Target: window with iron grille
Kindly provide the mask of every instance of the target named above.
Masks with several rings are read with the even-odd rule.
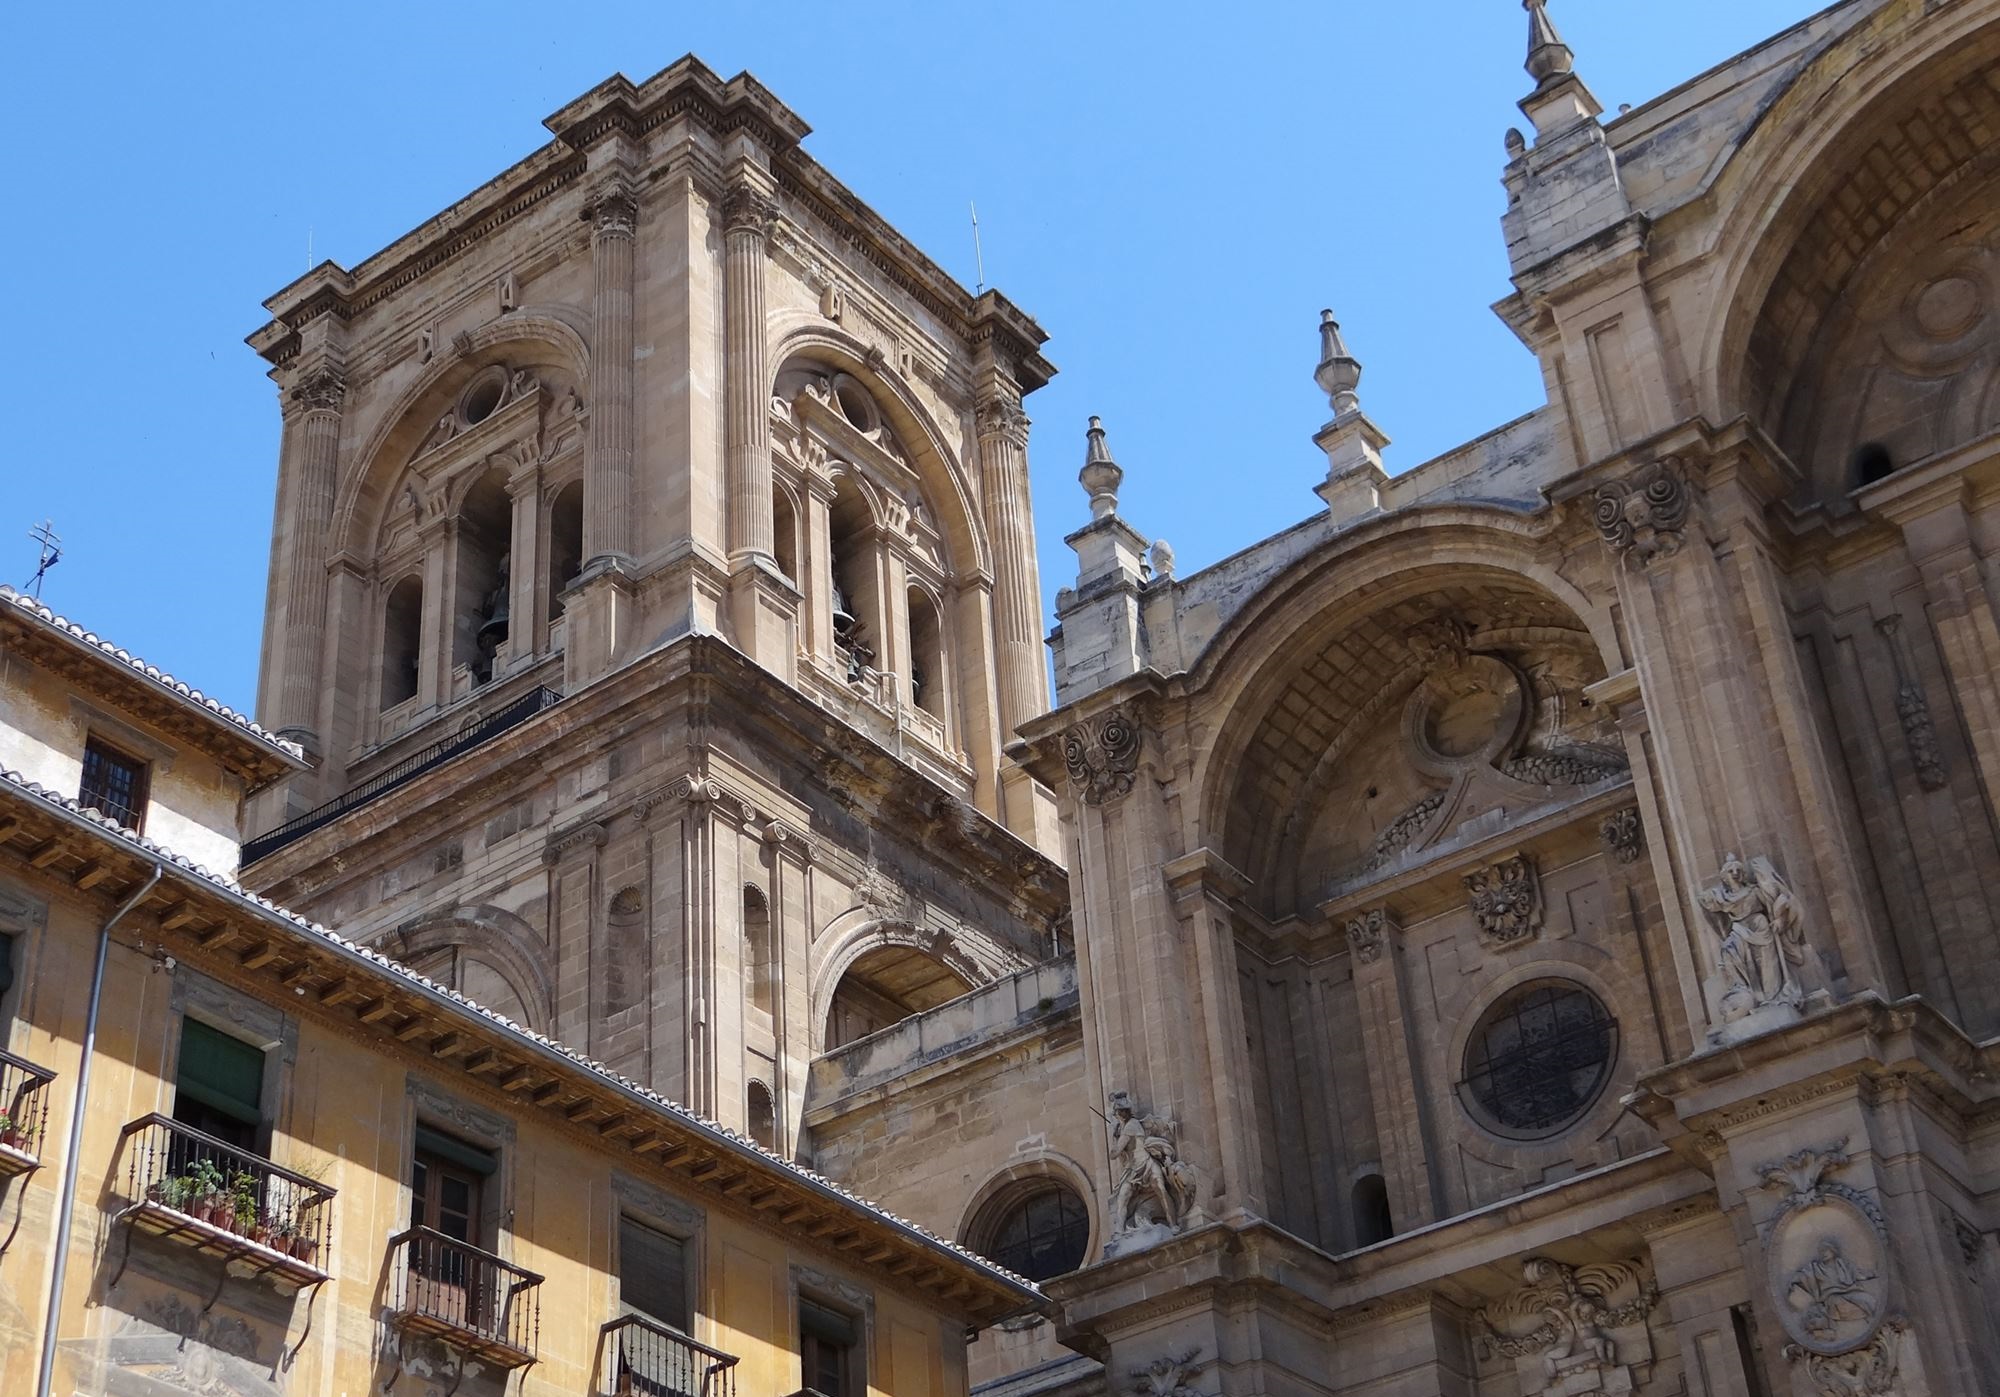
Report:
[[[1617,1049],[1617,1024],[1596,996],[1573,982],[1552,980],[1522,986],[1504,996],[1484,1014],[1467,1047],[1461,1096],[1476,1118],[1494,1132],[1520,1139],[1545,1138],[1559,1133],[1580,1119],[1596,1101],[1609,1078]]]
[[[1082,1264],[1088,1244],[1090,1224],[1085,1204],[1073,1189],[1050,1179],[1023,1196],[1018,1194],[996,1221],[980,1250],[992,1261],[1028,1279],[1039,1282],[1069,1273]]]
[[[79,804],[108,816],[127,829],[138,831],[141,827],[147,792],[147,764],[123,753],[94,737],[86,740]]]

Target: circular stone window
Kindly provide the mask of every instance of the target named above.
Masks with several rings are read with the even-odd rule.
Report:
[[[499,407],[504,397],[507,380],[504,370],[489,369],[470,384],[461,401],[460,413],[467,426],[474,426],[490,417]]]
[[[1596,1101],[1609,1078],[1617,1050],[1617,1025],[1597,997],[1573,982],[1547,979],[1516,988],[1491,1006],[1482,1017],[1467,1046],[1460,1094],[1467,1108],[1485,1128],[1514,1139],[1539,1139],[1557,1135],[1578,1121]]]

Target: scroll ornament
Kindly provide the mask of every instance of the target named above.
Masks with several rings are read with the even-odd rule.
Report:
[[[1594,518],[1604,542],[1620,558],[1643,566],[1675,556],[1682,545],[1690,513],[1691,493],[1679,461],[1671,457],[1650,464],[1622,480],[1601,485],[1595,495]]]
[[[1636,1262],[1610,1262],[1576,1266],[1533,1255],[1522,1263],[1525,1285],[1479,1312],[1478,1320],[1494,1350],[1517,1361],[1522,1393],[1606,1393],[1632,1390],[1631,1366],[1652,1359],[1645,1321],[1657,1297],[1656,1289]]]
[[[1126,795],[1134,786],[1142,742],[1138,725],[1124,709],[1115,708],[1100,716],[1072,725],[1062,736],[1062,753],[1069,780],[1087,805],[1099,805]]]

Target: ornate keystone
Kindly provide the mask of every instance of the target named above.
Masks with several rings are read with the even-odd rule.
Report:
[[[1099,717],[1077,723],[1065,731],[1062,738],[1062,754],[1071,784],[1086,804],[1097,805],[1126,796],[1134,785],[1142,744],[1140,729],[1134,717],[1122,708],[1114,708]]]
[[[1470,908],[1478,924],[1481,942],[1490,949],[1504,949],[1534,939],[1542,923],[1543,906],[1537,871],[1527,854],[1516,853],[1464,876],[1463,883],[1468,893]]]
[[[1623,480],[1604,484],[1595,493],[1594,518],[1606,545],[1627,562],[1636,560],[1642,566],[1673,556],[1682,545],[1690,511],[1691,493],[1679,460],[1669,457],[1642,468]]]

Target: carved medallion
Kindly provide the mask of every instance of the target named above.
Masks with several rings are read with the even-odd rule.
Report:
[[[1801,1150],[1759,1168],[1764,1188],[1781,1193],[1784,1199],[1770,1226],[1766,1247],[1768,1280],[1781,1324],[1801,1355],[1840,1356],[1868,1347],[1888,1318],[1887,1237],[1884,1219],[1872,1196],[1830,1178],[1849,1163],[1844,1139]]]

